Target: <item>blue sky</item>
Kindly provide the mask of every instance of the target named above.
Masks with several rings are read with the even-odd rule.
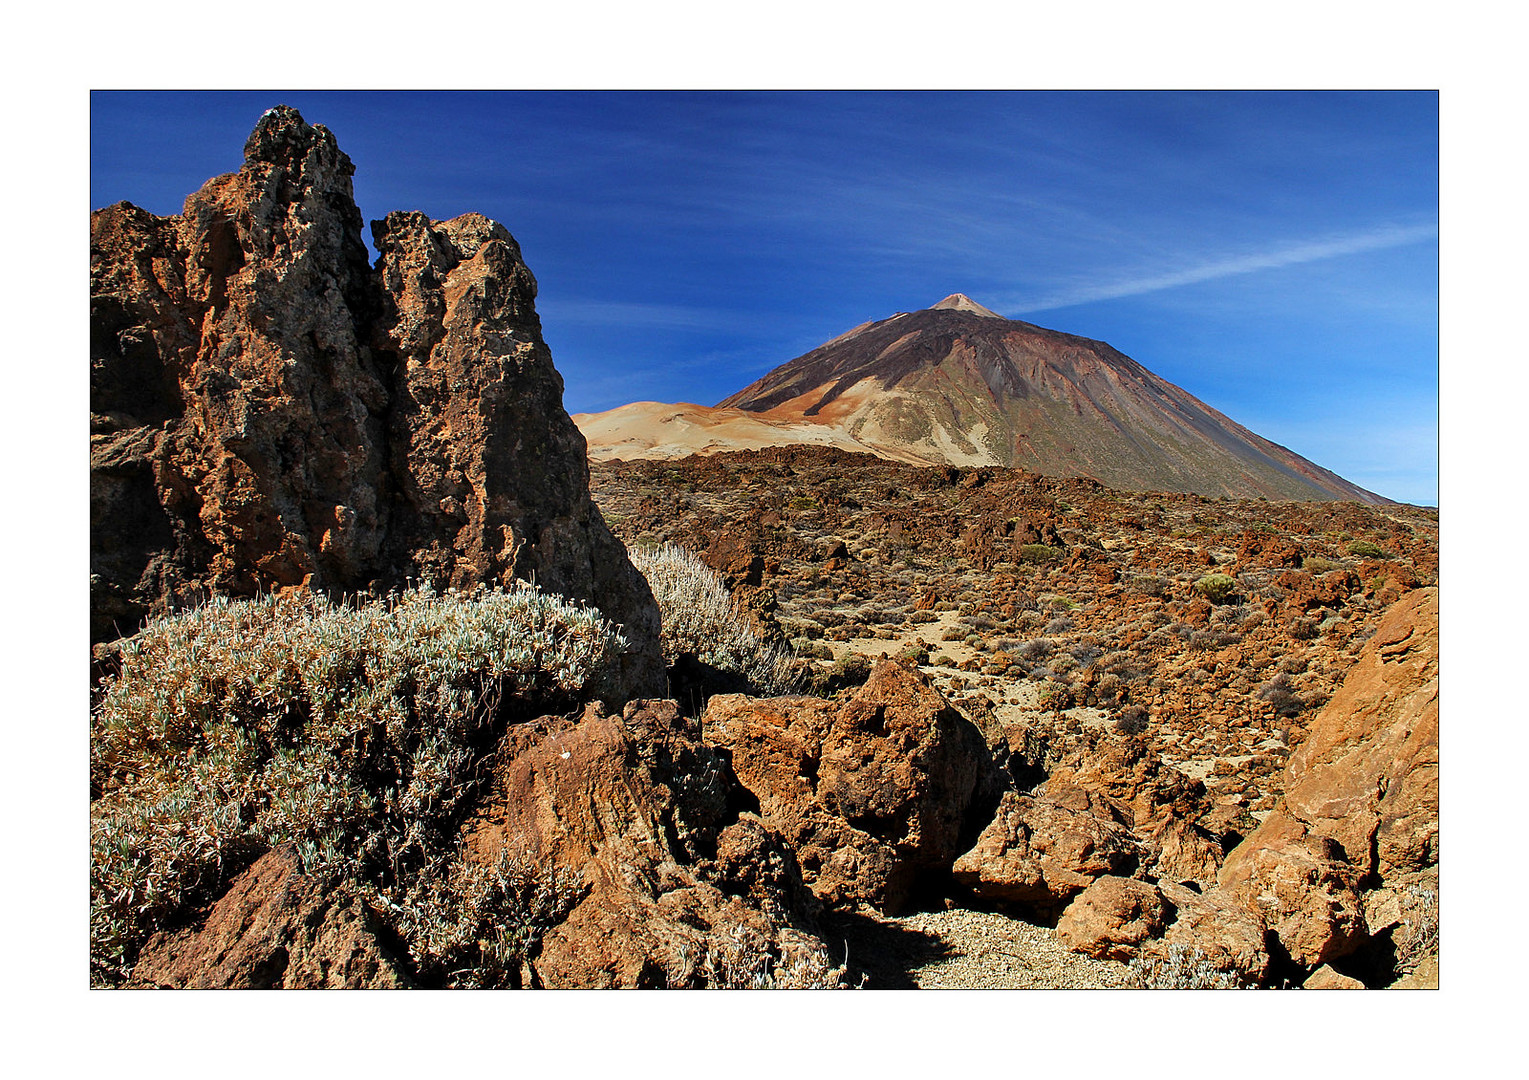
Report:
[[[1438,95],[1431,93],[1036,93],[466,93],[267,92],[90,94],[91,207],[126,199],[165,215],[211,176],[238,168],[243,140],[265,107],[284,101],[333,131],[356,165],[355,196],[367,222],[395,209],[419,209],[437,219],[475,210],[502,221],[518,239],[540,286],[538,309],[573,411],[594,411],[641,399],[711,403],[857,323],[928,305],[957,290],[1005,315],[1104,340],[1253,430],[1391,499],[1438,503]]]

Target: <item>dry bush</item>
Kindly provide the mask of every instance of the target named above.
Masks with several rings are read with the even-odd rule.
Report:
[[[754,693],[773,696],[794,693],[800,688],[800,677],[791,652],[761,642],[738,611],[723,580],[695,555],[670,543],[650,551],[632,550],[631,561],[649,582],[662,615],[662,646],[666,665],[673,666],[682,655],[688,654],[705,664],[740,676]]]
[[[1135,986],[1145,989],[1237,989],[1248,988],[1235,972],[1219,970],[1211,964],[1207,956],[1199,949],[1177,943],[1168,946],[1168,956],[1138,956],[1129,963],[1129,978]]]
[[[864,987],[865,977],[858,986],[848,981],[847,964],[834,966],[823,948],[798,948],[783,956],[758,932],[739,924],[718,944],[709,946],[692,964],[693,954],[681,957],[692,974],[692,987],[712,989],[858,989]]]
[[[113,985],[125,978],[149,934],[174,922],[191,906],[213,898],[231,875],[265,849],[293,842],[308,871],[377,887],[407,889],[440,871],[460,816],[479,786],[481,769],[512,706],[531,715],[570,707],[608,691],[625,641],[598,613],[526,587],[464,596],[411,592],[366,604],[342,605],[308,594],[231,601],[223,598],[153,624],[115,646],[121,670],[105,680],[91,720],[91,966],[94,985]]]

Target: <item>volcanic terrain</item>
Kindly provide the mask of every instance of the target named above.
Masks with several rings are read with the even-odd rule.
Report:
[[[1259,440],[1102,345],[1005,320],[964,297],[855,329],[700,416],[653,404],[628,410],[723,453],[590,464],[535,312],[536,282],[507,228],[475,213],[444,221],[399,211],[371,224],[378,260],[368,266],[346,158],[333,133],[280,106],[259,118],[238,171],[212,179],[169,218],[121,202],[91,215],[90,982],[101,987],[1373,987],[1438,984],[1438,511],[1381,502]],[[1026,438],[1058,470],[1116,471],[1110,484],[1023,467]],[[819,444],[725,451],[770,431]]]
[[[1386,501],[1236,423],[1105,343],[1006,319],[958,292],[927,309],[862,324],[767,374],[711,409],[641,403],[603,413],[575,415],[594,460],[661,458],[792,444],[834,445],[914,464],[1021,467],[1041,475],[1090,477],[1118,490],[1157,490],[1246,498]]]

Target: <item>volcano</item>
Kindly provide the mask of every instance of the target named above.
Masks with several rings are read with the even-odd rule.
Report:
[[[657,410],[649,404],[575,417],[596,459],[674,457],[689,453],[796,443],[827,443],[912,463],[1021,468],[1047,476],[1091,476],[1110,488],[1277,500],[1353,500],[1375,504],[1387,501],[1238,424],[1106,343],[1005,318],[958,292],[925,309],[864,323],[775,369],[713,408],[685,404]]]

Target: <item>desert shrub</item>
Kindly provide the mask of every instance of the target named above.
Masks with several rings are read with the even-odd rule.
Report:
[[[571,870],[537,863],[520,852],[501,851],[493,864],[457,861],[448,871],[421,875],[406,888],[397,886],[372,892],[373,908],[393,912],[397,930],[407,946],[417,973],[429,983],[464,989],[495,988],[518,984],[520,963],[533,956],[545,931],[561,922],[585,891],[579,875]]]
[[[91,983],[112,986],[125,978],[148,935],[208,898],[259,851],[292,842],[308,870],[348,881],[407,887],[434,873],[452,844],[454,825],[478,785],[479,767],[511,705],[532,714],[563,708],[607,691],[625,641],[598,613],[527,588],[462,596],[416,591],[361,605],[336,604],[309,594],[235,601],[219,598],[189,612],[158,620],[115,647],[120,669],[104,680],[91,720]]]
[[[868,678],[873,665],[871,657],[860,653],[848,653],[835,662],[832,674],[835,681],[842,686],[860,685]]]
[[[752,692],[768,695],[790,694],[799,688],[799,677],[789,651],[761,642],[740,614],[723,580],[694,554],[671,544],[652,552],[631,552],[632,561],[651,586],[662,616],[662,647],[666,665],[672,666],[686,653],[703,663],[741,677]]]
[[[711,989],[858,989],[864,986],[865,976],[858,985],[849,981],[847,965],[834,966],[823,947],[800,947],[783,954],[758,932],[739,924],[724,938],[697,954],[693,947],[681,947],[683,965],[690,970],[692,982],[687,985]]]
[[[1215,604],[1223,603],[1230,599],[1237,591],[1237,581],[1228,575],[1220,573],[1211,573],[1200,578],[1194,585],[1195,591],[1208,600]]]
[[[1050,656],[1054,648],[1054,643],[1048,638],[1039,638],[1024,642],[1012,651],[1021,658],[1031,661],[1038,661]]]
[[[1395,969],[1399,975],[1413,972],[1422,960],[1439,950],[1439,916],[1437,892],[1420,884],[1408,884],[1400,890],[1403,911],[1401,932],[1392,936],[1397,946]]]
[[[1342,569],[1344,564],[1319,556],[1309,555],[1304,557],[1301,564],[1303,569],[1312,574],[1324,574],[1333,570]]]
[[[898,659],[920,664],[927,664],[929,659],[929,650],[927,645],[918,641],[911,641],[905,645],[897,655]]]
[[[1370,541],[1361,539],[1354,541],[1348,545],[1347,550],[1353,556],[1363,558],[1389,558],[1388,553],[1378,545]]]
[[[1148,724],[1148,713],[1144,707],[1139,705],[1130,705],[1121,710],[1115,721],[1114,728],[1118,733],[1129,735],[1139,735],[1146,731]]]
[[[1280,672],[1259,687],[1257,693],[1259,700],[1272,704],[1279,716],[1292,716],[1302,711],[1307,704],[1292,688],[1289,675],[1284,672]]]
[[[1047,623],[1044,629],[1047,634],[1058,634],[1067,632],[1075,629],[1076,624],[1072,618],[1064,615],[1054,619]]]
[[[1060,549],[1042,544],[1023,544],[1017,550],[1017,557],[1023,562],[1035,565],[1049,563],[1059,560],[1063,553]]]
[[[1146,989],[1242,989],[1245,985],[1236,972],[1216,969],[1202,950],[1179,943],[1168,945],[1167,956],[1139,956],[1130,961],[1128,979],[1138,987]]]

